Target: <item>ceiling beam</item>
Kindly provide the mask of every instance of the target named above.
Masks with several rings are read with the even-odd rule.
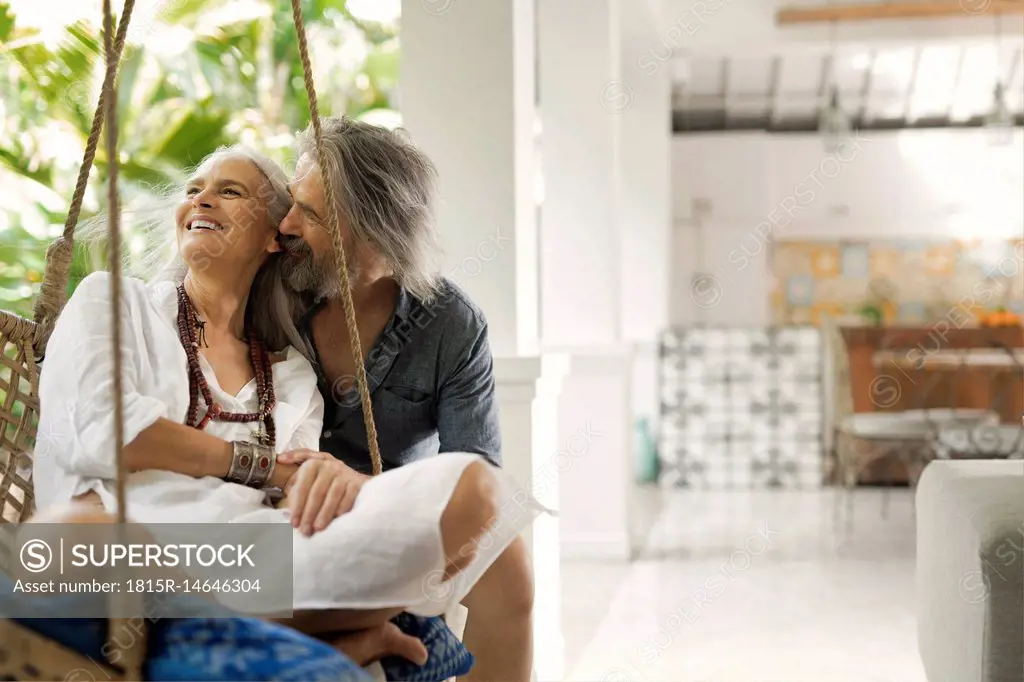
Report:
[[[949,91],[950,99],[947,109],[946,119],[952,121],[958,94],[961,87],[961,81],[966,61],[967,49],[960,49],[957,65],[953,74],[953,78],[952,85]]]
[[[874,85],[874,70],[876,62],[878,58],[878,49],[870,50],[869,64],[864,70],[864,78],[862,85],[860,96],[860,108],[857,120],[862,123],[867,120],[870,94]]]
[[[907,85],[907,91],[905,96],[903,120],[905,125],[909,125],[911,110],[917,86],[917,79],[924,50],[919,49],[914,51],[913,65]]]
[[[777,12],[776,21],[777,25],[787,25],[811,23],[953,17],[973,14],[965,10],[964,3],[957,0],[923,0],[918,2],[907,1],[866,4],[849,4],[825,6],[798,6],[784,7]],[[967,6],[977,5],[985,14],[1024,15],[1024,0],[972,0]]]
[[[765,117],[769,126],[774,124],[776,120],[776,109],[779,96],[779,85],[781,81],[782,67],[782,58],[775,55],[772,59],[765,114]]]

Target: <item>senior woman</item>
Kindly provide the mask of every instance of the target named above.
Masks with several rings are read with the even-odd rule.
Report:
[[[152,282],[123,278],[121,307],[127,515],[134,522],[248,522],[289,523],[289,489],[303,468],[314,464],[324,408],[313,370],[292,321],[293,306],[281,282],[277,225],[291,207],[284,174],[274,163],[245,148],[227,148],[207,157],[187,183],[173,217],[179,265]],[[403,611],[423,616],[438,616],[461,599],[534,514],[506,509],[515,489],[503,473],[475,454],[428,459],[378,476],[363,485],[355,500],[327,499],[320,508],[334,519],[316,534],[293,531],[294,627],[310,634],[386,627],[388,619]],[[111,513],[116,510],[112,383],[110,274],[96,272],[83,280],[67,303],[50,340],[40,382],[41,417],[33,472],[40,510],[90,499]],[[445,584],[442,598],[423,587],[430,575]],[[284,490],[284,498],[272,503],[271,492]]]

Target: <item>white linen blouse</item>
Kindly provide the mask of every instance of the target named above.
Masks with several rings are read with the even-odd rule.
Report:
[[[544,509],[506,473],[475,453],[442,453],[378,475],[363,484],[353,508],[310,537],[292,531],[292,607],[296,609],[371,609],[400,607],[416,615],[433,616],[448,612],[458,604],[500,554]],[[40,390],[41,411],[34,462],[34,481],[39,508],[61,503],[92,489],[98,492],[107,510],[116,511],[111,298],[109,273],[94,273],[81,282],[56,324],[41,371]],[[169,282],[150,284],[125,277],[121,307],[125,444],[162,417],[184,424],[189,401],[186,355],[178,337],[176,285]],[[130,474],[126,480],[127,518],[139,524],[217,523],[256,524],[234,526],[230,537],[239,543],[246,532],[255,537],[263,523],[288,523],[289,511],[265,505],[265,492],[210,476],[197,478],[169,471],[147,470]],[[467,565],[451,580],[442,580],[447,565],[439,521],[464,470],[476,462],[493,470],[504,502],[491,528],[474,548]],[[311,363],[292,347],[272,369],[277,402],[274,412],[277,451],[301,448],[318,449],[324,406]],[[213,395],[226,411],[256,410],[255,380],[233,396],[224,393],[207,363],[203,367]],[[257,425],[214,421],[205,427],[206,432],[228,440],[249,439]],[[245,593],[217,597],[225,605],[244,613],[248,604]]]
[[[38,507],[62,503],[92,489],[98,492],[108,508],[114,509],[116,468],[114,443],[111,274],[101,271],[87,276],[77,287],[58,320],[47,347],[40,378],[40,416],[34,460],[34,480]],[[161,417],[184,424],[190,400],[186,355],[177,334],[177,286],[168,280],[150,284],[134,278],[122,278],[121,329],[124,442],[129,443]],[[274,410],[277,452],[299,448],[318,449],[324,404],[312,366],[295,348],[289,347],[285,359],[272,366],[277,405]],[[132,473],[128,479],[130,516],[143,523],[150,520],[144,509],[155,504],[154,496],[169,496],[195,513],[181,521],[223,521],[195,506],[217,488],[233,502],[260,501],[264,493],[213,477],[202,478],[203,485],[197,486],[195,478],[171,472],[151,471]],[[200,354],[199,358],[213,397],[226,411],[247,412],[258,409],[255,378],[233,396],[222,390],[211,367]],[[257,424],[211,421],[204,431],[227,440],[248,440],[256,432]],[[167,506],[162,503],[158,519],[167,520]],[[205,404],[200,393],[200,414],[205,414]]]

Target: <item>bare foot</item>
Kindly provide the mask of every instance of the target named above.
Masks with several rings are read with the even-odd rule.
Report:
[[[389,622],[380,626],[351,633],[329,640],[330,644],[361,666],[365,666],[387,656],[393,655],[400,656],[421,666],[427,662],[428,656],[427,650],[420,640],[404,633],[393,623]]]

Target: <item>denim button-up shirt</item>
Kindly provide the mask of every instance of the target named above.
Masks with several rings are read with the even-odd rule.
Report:
[[[437,299],[426,305],[401,288],[395,310],[364,361],[382,460],[385,471],[441,452],[476,452],[498,466],[501,462],[499,428],[493,374],[493,360],[488,343],[487,324],[484,315],[453,282],[445,279]],[[312,353],[325,408],[324,427],[319,448],[365,474],[371,471],[367,438],[355,377],[342,377],[330,385],[321,368],[322,354],[339,350],[315,347],[310,322],[324,304],[319,300],[300,320],[299,328]]]

